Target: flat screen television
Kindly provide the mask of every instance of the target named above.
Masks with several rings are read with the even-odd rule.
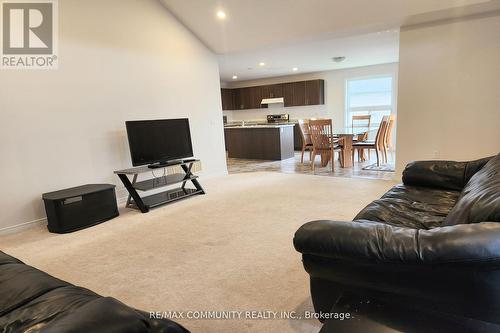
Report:
[[[138,121],[126,121],[126,127],[133,167],[147,164],[152,165],[157,164],[162,165],[175,160],[192,157],[193,153],[190,131],[189,121],[187,118],[180,119],[142,120]]]

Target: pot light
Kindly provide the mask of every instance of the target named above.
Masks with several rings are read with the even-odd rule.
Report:
[[[297,69],[299,68],[295,67],[291,69],[293,70],[291,71],[295,71],[294,72],[299,70]]]
[[[336,57],[333,57],[332,59],[333,61],[338,63],[342,62],[347,58],[344,56],[340,56]]]
[[[218,18],[222,20],[226,18],[226,13],[224,11],[220,10],[216,12],[216,14]]]
[[[237,75],[233,75],[232,78],[234,80],[235,80],[239,77]]]
[[[265,63],[264,62],[260,62],[259,65],[259,66],[263,67],[261,66],[265,66]]]

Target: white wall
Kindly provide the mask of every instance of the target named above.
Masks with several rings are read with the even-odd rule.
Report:
[[[59,0],[59,69],[52,71],[0,71],[0,172],[2,179],[0,190],[0,229],[45,217],[41,197],[41,193],[86,183],[120,183],[113,170],[131,166],[124,124],[125,120],[185,117],[190,119],[195,156],[202,160],[205,174],[226,173],[218,66],[216,57],[172,16],[158,1],[152,0],[84,0]],[[117,196],[125,195],[121,185]]]
[[[275,109],[259,109],[228,111],[224,111],[224,115],[228,116],[228,121],[247,120],[265,120],[266,114],[273,114],[288,113],[292,119],[309,118],[313,117],[320,118],[332,118],[334,122],[334,127],[344,127],[345,115],[345,106],[346,80],[350,79],[386,75],[392,75],[394,84],[393,95],[396,102],[397,96],[398,67],[397,63],[386,64],[346,69],[336,70],[300,75],[296,75],[266,79],[248,81],[234,82],[227,83],[227,86],[233,88],[262,85],[285,82],[290,82],[302,80],[321,79],[325,80],[325,105],[309,106],[291,107]],[[396,104],[394,107],[394,113],[396,113]]]
[[[414,160],[439,158],[444,159],[465,160],[478,158],[498,153],[500,148],[500,16],[493,16],[405,29],[401,32],[398,105],[397,158],[397,171],[400,173],[408,162]]]

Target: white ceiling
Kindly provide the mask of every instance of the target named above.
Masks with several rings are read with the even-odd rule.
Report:
[[[219,67],[221,81],[232,81],[232,75],[238,75],[237,81],[304,73],[346,68],[358,67],[384,63],[397,62],[399,54],[399,30],[390,30],[381,32],[349,37],[315,41],[290,45],[274,48],[267,48],[251,51],[219,55]],[[343,62],[337,63],[331,59],[336,56],[345,56],[346,58]],[[263,61],[266,65],[262,67],[257,64]],[[293,67],[298,67],[298,71],[292,71]]]
[[[500,0],[161,0],[174,15],[220,57],[221,78],[228,81],[234,73],[239,76],[238,80],[290,74],[291,67],[299,67],[300,72],[360,66],[397,61],[398,33],[385,31],[397,29],[405,24],[416,24],[428,21],[467,15],[500,8]],[[333,65],[330,57],[344,55],[348,58],[344,63]],[[223,10],[227,15],[223,21],[216,17],[217,10]],[[262,69],[257,65],[261,60],[267,63]]]

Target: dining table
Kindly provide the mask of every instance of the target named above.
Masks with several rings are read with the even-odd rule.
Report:
[[[334,138],[341,138],[342,144],[342,149],[340,153],[342,154],[341,163],[341,168],[349,168],[353,167],[352,151],[354,138],[367,132],[373,131],[373,129],[362,127],[333,127],[333,134]]]

